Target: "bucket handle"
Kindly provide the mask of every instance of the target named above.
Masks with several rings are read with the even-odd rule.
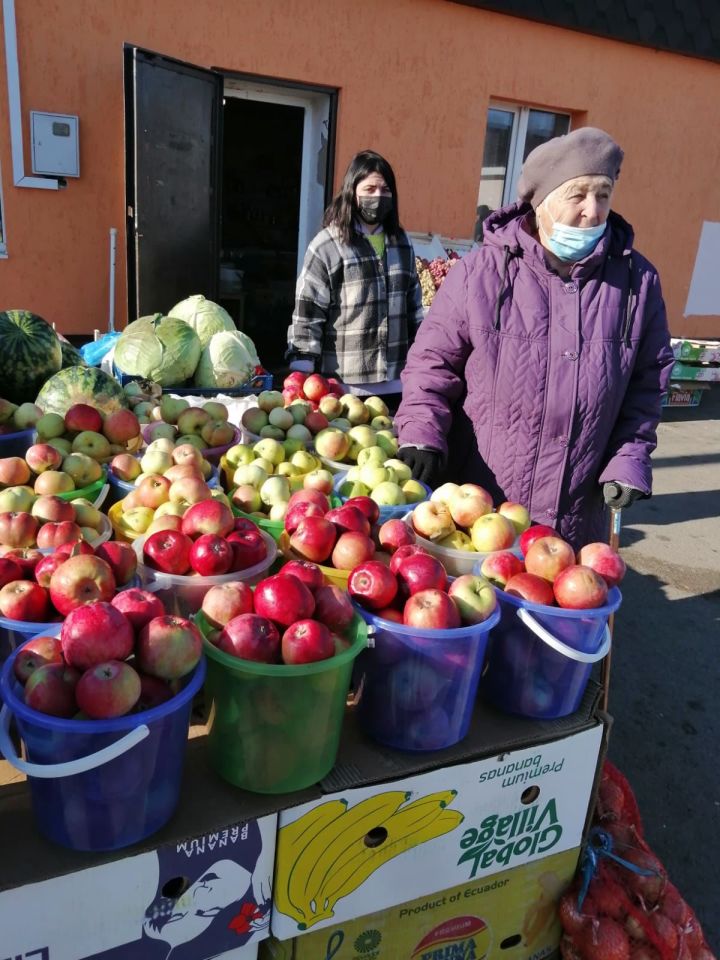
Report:
[[[559,640],[537,621],[526,608],[518,608],[516,612],[521,622],[545,643],[558,653],[570,659],[580,662],[590,664],[595,663],[603,659],[610,650],[611,642],[611,635],[607,623],[604,630],[604,637],[600,648],[596,653],[588,654],[571,647]]]
[[[122,738],[94,753],[87,756],[55,764],[36,764],[22,760],[16,752],[9,735],[10,720],[12,715],[7,705],[3,705],[0,711],[0,752],[13,767],[28,776],[43,779],[54,779],[86,772],[108,763],[127,752],[148,736],[150,732],[148,726],[144,724],[139,725]]]

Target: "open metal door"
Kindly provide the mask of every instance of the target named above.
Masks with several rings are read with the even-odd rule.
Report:
[[[178,301],[199,292],[212,300],[218,296],[219,259],[221,128],[223,75],[129,45],[125,46],[125,111],[129,321],[148,314],[167,311]]]

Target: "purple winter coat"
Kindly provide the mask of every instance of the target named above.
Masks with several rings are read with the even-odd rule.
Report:
[[[554,526],[574,547],[608,537],[601,483],[617,480],[651,494],[650,456],[655,447],[662,392],[667,385],[673,360],[659,279],[655,268],[633,248],[633,228],[612,211],[608,228],[593,252],[574,266],[566,280],[547,267],[541,245],[532,237],[527,225],[532,212],[529,204],[517,204],[496,211],[484,223],[484,245],[464,257],[448,274],[417,334],[403,373],[403,399],[396,418],[401,445],[429,445],[447,456],[446,479],[458,482],[475,482],[488,489],[497,503],[507,499],[527,506],[534,521]]]

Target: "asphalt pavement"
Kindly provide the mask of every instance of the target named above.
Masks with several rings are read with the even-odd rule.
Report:
[[[652,498],[637,503],[623,513],[621,551],[629,569],[622,588],[624,602],[616,617],[609,691],[609,711],[614,718],[608,756],[628,779],[639,805],[647,842],[666,867],[670,878],[700,918],[710,948],[720,957],[720,683],[720,383],[706,393],[697,409],[665,409],[658,433],[658,447],[654,457],[654,490]]]

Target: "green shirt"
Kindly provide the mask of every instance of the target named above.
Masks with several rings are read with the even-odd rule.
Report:
[[[371,244],[377,256],[382,258],[385,252],[385,235],[383,230],[374,234],[366,234],[365,237]]]

